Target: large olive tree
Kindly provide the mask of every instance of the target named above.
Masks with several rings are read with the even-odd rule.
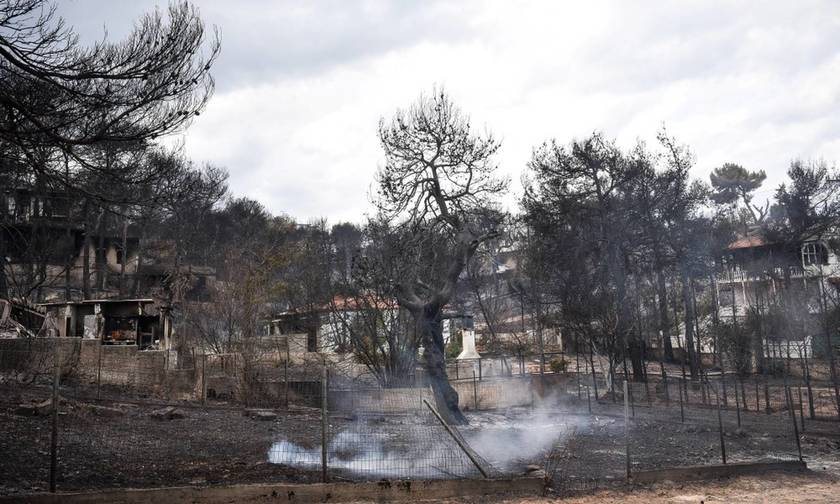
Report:
[[[395,295],[400,306],[411,313],[423,351],[422,362],[429,378],[439,410],[451,423],[467,423],[458,406],[458,394],[449,384],[446,372],[442,323],[443,310],[455,294],[458,281],[479,246],[497,235],[500,222],[494,199],[507,188],[508,180],[497,176],[493,158],[501,144],[489,133],[477,134],[472,131],[470,121],[443,91],[434,90],[431,96],[423,95],[407,110],[398,110],[390,121],[380,120],[379,135],[386,159],[377,176],[378,190],[374,198],[381,217],[394,225],[403,243],[404,272],[393,280]]]

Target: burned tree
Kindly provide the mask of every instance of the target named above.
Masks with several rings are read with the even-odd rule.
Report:
[[[219,50],[218,38],[211,43],[207,58],[199,56],[205,41],[204,26],[195,9],[186,2],[170,5],[168,21],[158,12],[144,16],[126,40],[116,43],[104,39],[91,47],[80,46],[77,35],[55,14],[55,6],[44,0],[13,0],[0,7],[0,102],[1,109],[0,138],[18,145],[58,145],[75,154],[75,147],[105,142],[131,142],[153,139],[179,130],[203,109],[213,90],[213,82],[209,70]]]
[[[171,4],[167,18],[156,11],[141,18],[125,41],[111,42],[106,37],[91,46],[82,46],[77,35],[56,13],[55,5],[47,0],[11,0],[0,5],[0,147],[2,151],[0,170],[12,163],[25,164],[39,183],[49,183],[91,199],[123,205],[133,203],[137,187],[165,183],[168,173],[138,170],[135,162],[120,163],[118,158],[144,151],[158,138],[182,130],[204,109],[215,87],[209,71],[219,51],[218,33],[208,45],[204,25],[195,8],[185,2]],[[38,153],[52,151],[53,162],[38,162]],[[125,189],[117,192],[106,190],[115,186]]]
[[[423,347],[423,364],[428,374],[438,407],[449,422],[464,424],[466,420],[458,406],[458,394],[449,384],[446,372],[442,326],[443,309],[453,298],[458,280],[480,245],[497,235],[498,213],[491,211],[495,196],[506,189],[508,180],[496,178],[493,157],[501,145],[491,134],[477,135],[472,133],[469,120],[443,91],[434,91],[432,96],[423,95],[407,110],[399,110],[391,121],[380,120],[379,135],[385,154],[385,163],[377,175],[378,189],[375,199],[380,215],[394,223],[405,244],[402,253],[407,272],[394,280],[398,304],[412,315],[419,340]]]
[[[186,2],[172,3],[166,17],[157,11],[141,18],[125,41],[112,42],[105,37],[91,46],[81,44],[77,35],[56,13],[55,4],[47,0],[11,0],[0,3],[0,179],[6,184],[14,166],[24,167],[33,187],[69,194],[67,206],[82,206],[84,214],[93,207],[123,208],[138,203],[143,187],[164,184],[169,173],[156,170],[143,170],[142,163],[116,162],[120,158],[146,150],[159,137],[182,130],[203,110],[213,91],[214,83],[209,71],[219,51],[218,34],[208,43],[204,25],[195,9]],[[0,253],[0,296],[8,295],[5,254]],[[0,213],[0,230],[10,227],[9,217]],[[8,249],[7,239],[0,232],[0,252]]]
[[[329,302],[329,321],[332,343],[338,352],[350,352],[383,387],[401,387],[412,383],[417,365],[419,343],[411,316],[396,304],[392,280],[400,276],[403,264],[399,241],[387,223],[371,221],[361,230],[349,224],[342,224],[332,228],[332,239],[336,252],[332,286],[333,297]]]
[[[634,374],[641,382],[644,373],[638,338],[632,329],[632,305],[630,296],[632,252],[638,247],[637,221],[632,204],[632,182],[640,170],[637,156],[623,154],[615,144],[598,133],[584,140],[573,142],[568,148],[553,141],[536,149],[529,167],[534,178],[527,188],[523,204],[529,224],[543,236],[539,240],[556,241],[564,246],[580,247],[581,252],[556,265],[558,269],[575,268],[559,276],[565,279],[563,285],[577,289],[583,287],[584,291],[571,296],[558,295],[572,304],[563,307],[572,312],[586,313],[594,306],[604,307],[589,321],[599,327],[601,349],[608,357],[610,378],[614,375],[630,348]],[[585,271],[592,276],[593,282],[577,283]],[[571,305],[583,303],[582,310],[570,309]]]

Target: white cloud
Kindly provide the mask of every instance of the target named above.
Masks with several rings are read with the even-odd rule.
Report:
[[[192,158],[228,167],[234,192],[258,199],[274,211],[300,218],[358,219],[368,208],[367,193],[381,155],[376,136],[377,121],[438,84],[444,85],[478,126],[485,125],[505,142],[499,160],[502,170],[517,182],[534,146],[553,136],[563,143],[599,129],[628,146],[638,138],[652,141],[662,123],[698,156],[694,176],[705,178],[712,168],[728,160],[768,172],[767,195],[782,180],[789,161],[796,157],[840,158],[838,105],[840,84],[840,5],[830,1],[744,3],[713,1],[665,2],[594,1],[572,4],[560,2],[253,2],[197,1],[206,21],[222,26],[223,54],[214,70],[220,89],[206,111],[183,138]],[[130,25],[128,20],[155,3],[118,8],[110,2],[77,0],[66,7],[69,20],[88,33],[105,22],[117,36]]]

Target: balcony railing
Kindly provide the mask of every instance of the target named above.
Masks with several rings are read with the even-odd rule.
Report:
[[[820,270],[818,266],[806,266],[805,269],[796,267],[784,268],[768,268],[762,271],[750,271],[738,269],[731,272],[725,272],[717,275],[717,279],[718,283],[726,284],[732,282],[736,283],[765,282],[771,279],[782,280],[786,279],[786,273],[791,279],[814,278],[819,278],[820,274]],[[838,271],[836,265],[823,266],[822,275],[828,277],[837,275]]]

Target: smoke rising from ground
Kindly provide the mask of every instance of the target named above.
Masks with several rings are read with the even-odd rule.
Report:
[[[360,419],[342,428],[331,439],[328,446],[330,470],[343,470],[357,474],[394,478],[440,478],[473,474],[475,469],[441,425],[424,413]],[[471,412],[467,414],[470,424],[459,431],[472,449],[497,469],[509,474],[524,472],[527,465],[543,461],[554,445],[565,443],[568,436],[588,423],[587,418],[557,412],[553,407],[559,403],[553,396],[539,402],[533,407],[515,407],[492,411]],[[268,453],[270,463],[314,470],[321,468],[321,445],[306,448],[290,439],[283,439],[273,444]]]

